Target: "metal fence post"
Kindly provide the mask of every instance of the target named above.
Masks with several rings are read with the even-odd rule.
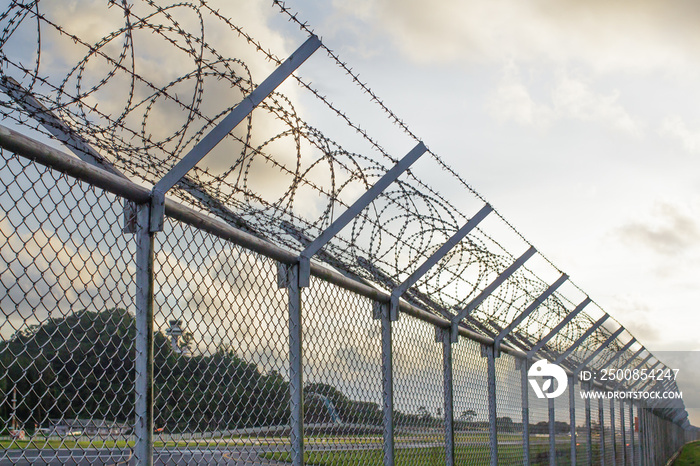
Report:
[[[599,428],[600,436],[599,434],[600,452],[600,462],[602,466],[605,466],[605,436],[604,411],[603,413],[604,407],[603,399],[599,397],[598,404],[599,424]]]
[[[136,215],[136,273],[135,280],[136,288],[135,303],[136,307],[135,322],[136,326],[135,355],[135,423],[134,429],[136,436],[134,456],[136,465],[141,466],[149,466],[153,464],[153,359],[154,355],[153,342],[153,300],[154,278],[154,237],[149,230],[149,224],[150,210],[148,204],[137,206]]]
[[[591,410],[590,397],[586,397],[584,400],[585,412],[585,417],[587,438],[586,436],[587,444],[587,462],[588,466],[592,466],[592,441],[591,414]],[[591,381],[588,384],[588,391],[590,394],[592,386]]]
[[[528,379],[529,359],[520,359],[521,379],[521,399],[523,431],[523,462],[524,466],[530,466],[530,450],[529,445],[530,441],[529,434],[529,388]]]
[[[554,398],[548,398],[548,408],[549,448],[549,460],[550,466],[556,466],[556,444],[555,413]]]
[[[577,441],[576,436],[575,397],[575,393],[574,386],[576,379],[572,374],[569,378],[569,399],[570,421],[570,433],[571,441],[570,439],[571,455],[571,465],[574,466],[576,465],[576,445]]]
[[[290,429],[290,440],[293,466],[299,466],[303,465],[304,446],[303,441],[303,383],[302,360],[302,333],[301,288],[299,284],[299,264],[294,264],[288,267],[288,281],[287,285],[288,293],[289,329],[290,391]]]
[[[614,398],[610,398],[610,422],[611,442],[612,464],[615,465],[616,463],[616,456],[617,452],[616,443],[615,415]]]
[[[644,419],[642,404],[640,403],[637,408],[639,426],[638,439],[638,443],[639,443],[637,452],[639,457],[639,461],[638,462],[640,466],[646,466],[644,435],[645,426]]]
[[[630,433],[630,465],[635,466],[635,429],[636,427],[634,415],[634,407],[632,401],[629,404],[629,411]]]
[[[453,393],[453,375],[452,352],[452,342],[450,329],[444,329],[436,328],[436,340],[442,342],[443,350],[443,379],[444,389],[445,443],[445,451],[446,455],[445,462],[447,466],[453,466],[455,461],[454,456],[454,416]]]
[[[393,396],[393,372],[392,349],[392,322],[390,312],[390,306],[382,303],[379,307],[381,314],[382,356],[383,394],[383,414],[384,466],[394,466],[394,439]]]
[[[622,448],[621,457],[623,466],[627,464],[627,438],[625,422],[625,408],[623,400],[620,400],[620,422],[621,428]]]
[[[497,427],[496,391],[495,356],[494,346],[490,345],[481,344],[481,349],[482,357],[487,356],[487,380],[488,402],[489,423],[490,443],[490,466],[498,466],[498,450]]]

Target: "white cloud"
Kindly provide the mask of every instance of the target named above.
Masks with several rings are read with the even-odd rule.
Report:
[[[647,221],[633,220],[619,228],[618,233],[623,241],[638,244],[660,254],[674,256],[687,253],[691,250],[700,246],[700,226],[696,220],[696,216],[678,206],[667,203],[659,203],[654,208],[652,218]]]
[[[489,103],[489,112],[500,121],[510,120],[522,125],[544,129],[557,120],[566,119],[596,123],[629,134],[640,134],[643,125],[627,112],[619,102],[619,92],[615,91],[608,94],[601,94],[592,89],[586,81],[572,77],[562,70],[556,73],[555,82],[549,93],[549,102],[537,102],[533,97],[531,91],[523,81],[520,71],[514,63],[510,62],[505,68],[502,80]]]
[[[578,61],[599,70],[626,69],[634,70],[665,69],[694,65],[696,45],[700,39],[700,34],[693,19],[697,17],[698,3],[690,0],[642,0],[634,3],[624,0],[578,2],[570,0],[555,2],[540,0],[525,2],[514,0],[496,0],[485,2],[474,0],[445,0],[436,3],[417,0],[377,0],[373,2],[363,1],[361,8],[342,6],[343,10],[387,32],[398,49],[414,61],[430,63],[464,60],[500,60],[514,58],[530,60]]]
[[[700,131],[694,131],[688,128],[684,120],[678,116],[669,116],[663,121],[660,132],[662,135],[680,142],[687,151],[692,153],[696,153],[700,152]]]
[[[621,131],[637,135],[641,130],[640,125],[624,108],[618,101],[619,92],[615,91],[608,95],[599,94],[590,88],[588,84],[583,81],[574,79],[564,74],[560,76],[556,87],[552,92],[553,105],[557,112],[563,116],[576,120],[597,122]]]
[[[518,68],[513,62],[505,67],[503,78],[489,104],[489,111],[495,118],[501,121],[511,120],[521,125],[539,127],[547,127],[555,115],[555,111],[549,106],[535,102],[526,86],[522,81]]]

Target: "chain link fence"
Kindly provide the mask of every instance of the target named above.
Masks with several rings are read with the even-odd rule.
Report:
[[[23,133],[0,126],[0,310],[0,404],[2,464],[312,464],[316,465],[591,464],[653,465],[665,463],[685,442],[698,437],[681,400],[603,399],[614,391],[679,391],[673,379],[591,382],[591,371],[610,369],[631,374],[671,371],[564,274],[407,127],[355,73],[281,0],[271,4],[288,28],[247,15],[225,2],[215,9],[206,2],[113,1],[84,8],[30,0],[11,0],[0,14],[0,116]],[[316,75],[343,88],[337,97],[372,126],[374,135],[310,82]],[[97,16],[100,28],[75,26]],[[291,55],[285,45],[298,40],[301,45]],[[76,158],[52,148],[58,143]]]
[[[305,464],[645,464],[661,464],[697,434],[663,418],[660,408],[624,401],[584,400],[579,382],[569,385],[574,397],[561,396],[553,402],[536,397],[525,374],[524,354],[505,345],[499,357],[491,358],[492,340],[461,330],[457,341],[452,343],[447,322],[404,303],[398,321],[392,322],[382,310],[389,297],[364,284],[314,264],[310,286],[301,291],[302,379],[303,394],[302,437],[293,438],[289,295],[285,273],[291,254],[248,236],[182,206],[169,203],[164,232],[154,236],[152,334],[138,331],[137,242],[125,229],[125,212],[142,197],[138,187],[124,180],[118,189],[86,170],[85,166],[36,141],[3,150],[0,165],[2,292],[0,302],[5,318],[0,328],[1,414],[4,428],[0,464],[55,463],[98,464],[282,464],[295,461],[295,441]],[[151,401],[140,407],[137,383],[138,361],[149,355],[136,350],[139,337],[151,339],[153,368],[145,383],[152,391]],[[386,323],[391,327],[389,373],[386,364]],[[21,136],[5,132],[1,144],[8,147]],[[390,427],[385,408],[388,396],[393,406]],[[147,457],[138,457],[139,444],[148,447]],[[137,428],[142,421],[152,422],[152,429]],[[394,394],[386,394],[387,377]]]

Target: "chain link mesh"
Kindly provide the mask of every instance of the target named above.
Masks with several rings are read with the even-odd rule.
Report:
[[[2,464],[35,463],[119,464],[136,462],[133,451],[148,443],[156,464],[285,464],[292,461],[303,437],[306,464],[383,464],[390,444],[385,441],[383,367],[381,326],[376,314],[378,290],[392,291],[459,229],[485,201],[434,152],[422,160],[425,177],[409,169],[313,258],[357,285],[343,288],[326,274],[301,290],[301,325],[290,308],[299,295],[278,255],[257,253],[196,223],[166,218],[164,232],[153,235],[153,272],[136,263],[144,251],[123,227],[132,206],[97,183],[79,181],[3,150],[0,162],[0,296],[0,405]],[[261,41],[207,2],[110,1],[99,7],[103,29],[76,28],[57,3],[13,0],[0,13],[0,116],[44,138],[56,138],[82,159],[152,186],[283,61]],[[394,165],[403,148],[395,135],[372,135],[298,73],[265,100],[216,149],[177,184],[171,194],[190,207],[289,254],[296,255]],[[494,447],[500,464],[525,464],[524,432],[529,435],[530,465],[550,464],[548,400],[537,398],[524,379],[519,359],[542,340],[587,296],[568,279],[505,336],[506,349],[495,361],[495,378],[489,377],[482,344],[503,332],[562,272],[539,252],[492,289],[459,325],[462,335],[453,345],[454,464],[488,464]],[[503,274],[529,242],[497,211],[459,242],[401,297],[422,312],[403,313],[393,325],[393,422],[396,464],[446,464],[446,383],[442,335],[445,325]],[[692,434],[667,420],[669,413],[635,406],[635,463],[661,464]],[[588,367],[601,368],[632,337],[611,319],[591,333],[561,365],[571,371],[590,358]],[[614,440],[609,402],[591,401],[592,463],[622,458],[622,413],[614,407]],[[543,344],[536,356],[557,360],[605,314],[592,302]],[[322,44],[321,72],[347,74],[355,92],[367,93],[411,145],[420,140],[328,46]],[[138,305],[150,282],[135,276],[153,277],[153,379],[138,368],[151,335],[137,330],[150,310]],[[570,449],[568,396],[554,401],[556,462],[566,465]],[[588,464],[585,405],[576,386],[577,463]],[[282,1],[272,3],[305,37],[313,31]],[[149,398],[138,389],[141,375],[153,390],[153,402],[141,411],[135,401]],[[159,50],[172,66],[165,74],[152,60],[152,50]],[[282,52],[284,40],[271,31],[266,36]],[[496,402],[495,419],[489,419],[489,389]],[[152,407],[153,433],[142,424]],[[302,337],[301,352],[292,344],[300,328]],[[523,419],[523,395],[529,403],[528,422]],[[435,318],[444,324],[436,336]],[[361,296],[357,286],[373,288]],[[303,397],[303,413],[294,417]]]
[[[133,245],[121,232],[122,201],[109,194],[3,151],[0,161],[0,265],[0,304],[4,317],[0,325],[0,411],[3,423],[3,461],[15,463],[33,463],[89,460],[98,450],[105,461],[119,462],[130,456],[130,449],[120,447],[130,441],[133,413],[134,320],[133,313]]]
[[[1,464],[47,462],[105,464],[133,462],[134,434],[135,249],[133,235],[123,232],[125,201],[94,186],[40,166],[3,149],[0,164],[0,216],[1,306],[6,319],[0,325],[0,387],[2,394],[0,413],[5,426]],[[291,460],[288,301],[287,284],[281,283],[278,262],[182,221],[167,219],[164,233],[155,236],[154,293],[154,422],[153,455],[156,464],[285,464]],[[305,460],[307,464],[383,464],[382,364],[380,323],[373,300],[312,276],[310,287],[302,290],[303,379]],[[393,373],[396,464],[445,464],[445,419],[442,333],[427,322],[406,314],[393,324]],[[522,367],[515,357],[505,352],[495,359],[498,464],[523,463],[523,429],[530,429],[530,465],[549,464],[548,401],[536,397],[522,379]],[[487,365],[481,344],[461,336],[452,346],[453,366],[455,464],[489,464],[490,454]],[[633,435],[635,464],[669,458],[689,436],[678,434],[678,426],[636,406],[623,425],[619,402],[615,404],[615,460],[622,465],[622,449],[631,462]],[[593,463],[599,462],[603,435],[606,462],[612,462],[613,450],[610,404],[593,400],[591,414]],[[568,396],[555,400],[557,464],[568,464],[570,452]],[[587,464],[585,404],[579,385],[575,385],[577,464]],[[522,424],[522,389],[528,390],[529,424]],[[599,405],[603,411],[603,427],[598,422]],[[653,437],[666,439],[664,446],[652,441]],[[622,445],[622,428],[628,441]]]
[[[455,464],[488,464],[489,458],[489,443],[487,376],[487,363],[485,358],[480,355],[480,344],[465,339],[461,339],[453,345],[453,368],[455,435]]]

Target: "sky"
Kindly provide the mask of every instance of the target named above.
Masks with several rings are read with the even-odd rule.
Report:
[[[378,96],[434,151],[482,195],[538,249],[651,351],[666,351],[668,366],[683,359],[683,352],[700,350],[696,305],[700,300],[700,115],[700,90],[696,90],[700,69],[695,58],[700,32],[697,22],[700,6],[696,1],[538,1],[496,0],[492,1],[444,0],[437,2],[382,0],[339,1],[291,0],[286,3],[373,89]],[[294,50],[304,38],[267,1],[221,2],[220,9],[282,56]],[[53,9],[57,19],[82,37],[102,37],[100,31],[121,20],[117,10],[111,19],[98,3],[72,1]],[[315,85],[362,119],[363,106],[346,95],[350,83],[315,71],[315,57],[299,73],[313,76]],[[177,76],[182,65],[165,54],[154,53],[149,62],[153,69],[139,72]],[[42,56],[44,66],[61,66],[58,58]],[[694,374],[688,386],[697,386],[700,376]],[[265,68],[251,70],[256,75],[267,73]],[[299,91],[287,86],[295,100]],[[690,420],[700,424],[699,412]],[[167,131],[153,124],[151,131]]]
[[[692,1],[499,1],[442,0],[438,2],[378,0],[349,1],[288,1],[287,3],[361,78],[426,143],[477,190],[534,245],[651,351],[662,351],[660,359],[668,365],[683,364],[678,384],[689,393],[697,390],[700,374],[695,373],[698,359],[684,352],[700,350],[697,307],[700,300],[700,109],[700,67],[695,56],[700,35],[700,4]],[[700,412],[689,408],[694,425],[700,423]]]
[[[652,350],[700,350],[695,324],[700,293],[700,127],[698,79],[700,72],[694,53],[700,33],[694,20],[700,9],[695,2],[618,1],[570,2],[465,1],[445,0],[438,2],[370,0],[355,2],[288,2],[315,30],[425,143],[457,171],[544,254]]]

